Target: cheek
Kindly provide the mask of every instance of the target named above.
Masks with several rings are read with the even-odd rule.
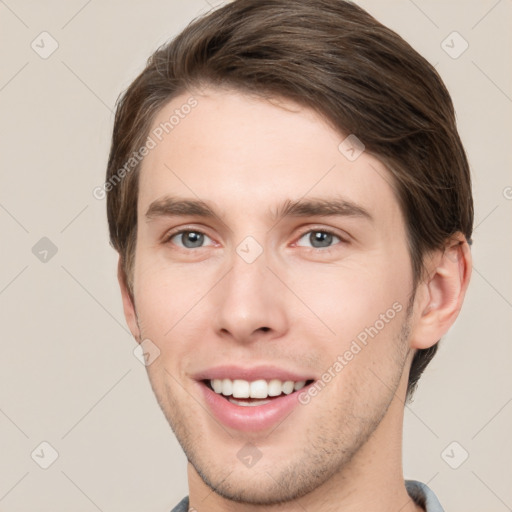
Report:
[[[196,267],[192,270],[190,266],[183,266],[175,263],[171,264],[162,257],[154,257],[142,253],[137,255],[138,259],[134,276],[135,284],[135,296],[138,319],[142,335],[157,344],[162,352],[179,352],[186,339],[190,337],[195,330],[199,332],[203,328],[200,313],[206,302],[205,298],[215,282],[215,274],[206,267],[202,268]]]
[[[377,328],[382,327],[382,321],[387,325],[393,323],[399,312],[407,309],[411,284],[410,273],[394,264],[394,260],[384,258],[376,254],[361,262],[355,258],[338,265],[317,265],[313,272],[311,267],[298,267],[287,271],[287,278],[291,288],[297,296],[301,298],[307,309],[315,314],[309,328],[318,327],[320,320],[342,344],[350,341],[367,328],[377,323]],[[303,319],[312,318],[308,312],[304,311]],[[327,338],[329,338],[329,332],[326,328]],[[341,348],[338,342],[335,347]]]

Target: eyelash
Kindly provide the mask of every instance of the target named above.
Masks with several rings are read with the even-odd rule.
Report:
[[[309,228],[309,229],[302,231],[296,240],[293,244],[295,246],[303,237],[309,233],[323,233],[338,238],[339,242],[331,246],[321,248],[300,246],[301,248],[317,251],[328,252],[333,249],[339,244],[347,244],[349,240],[332,230],[324,228]],[[201,234],[213,240],[208,234],[201,230],[190,227],[191,228],[183,228],[179,230],[171,232],[164,236],[163,243],[166,244],[170,242],[172,238],[178,235],[190,232]],[[184,250],[190,251],[193,249],[187,248]],[[206,248],[204,247],[198,247],[197,249]]]
[[[308,228],[299,235],[296,241],[293,245],[297,246],[298,242],[306,235],[310,233],[323,233],[338,238],[340,241],[330,246],[320,248],[312,247],[298,246],[308,250],[317,251],[328,252],[336,248],[340,244],[346,244],[348,243],[347,239],[340,234],[332,230],[324,228]]]
[[[169,243],[172,238],[178,235],[190,232],[201,234],[213,240],[208,234],[203,231],[199,229],[197,229],[190,227],[192,228],[183,228],[177,231],[173,231],[163,236],[162,243],[166,244]],[[199,247],[200,248],[198,249],[203,248],[205,247]],[[189,250],[191,249],[186,249]]]

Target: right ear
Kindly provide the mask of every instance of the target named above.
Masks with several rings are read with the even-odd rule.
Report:
[[[141,337],[133,299],[130,293],[126,280],[126,276],[123,268],[121,255],[119,258],[117,275],[122,297],[123,307],[125,318],[131,332],[136,341],[140,344]]]

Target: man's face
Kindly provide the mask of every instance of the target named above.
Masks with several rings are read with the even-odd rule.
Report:
[[[367,439],[384,428],[397,391],[404,394],[407,376],[402,371],[409,360],[407,308],[412,290],[412,276],[403,217],[393,191],[389,172],[371,155],[337,148],[344,138],[315,113],[290,102],[272,103],[238,93],[210,89],[195,94],[196,108],[180,110],[191,94],[179,95],[160,112],[152,129],[169,120],[176,110],[189,111],[145,158],[141,169],[138,208],[138,224],[134,278],[134,300],[141,340],[149,339],[161,353],[147,368],[151,384],[161,407],[195,470],[218,494],[236,500],[267,504],[300,496],[326,482],[335,473],[346,469]],[[243,396],[251,386],[245,382],[261,381],[251,387],[254,395],[282,394],[253,402]],[[267,383],[272,380],[291,381],[301,390],[291,392],[292,384]],[[239,398],[227,398],[232,386]]]

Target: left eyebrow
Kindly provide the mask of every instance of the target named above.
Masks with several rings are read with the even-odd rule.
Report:
[[[273,217],[280,220],[286,217],[332,216],[360,217],[372,222],[374,220],[369,211],[362,206],[348,200],[341,198],[316,198],[306,200],[302,199],[294,201],[288,200],[277,210]]]

